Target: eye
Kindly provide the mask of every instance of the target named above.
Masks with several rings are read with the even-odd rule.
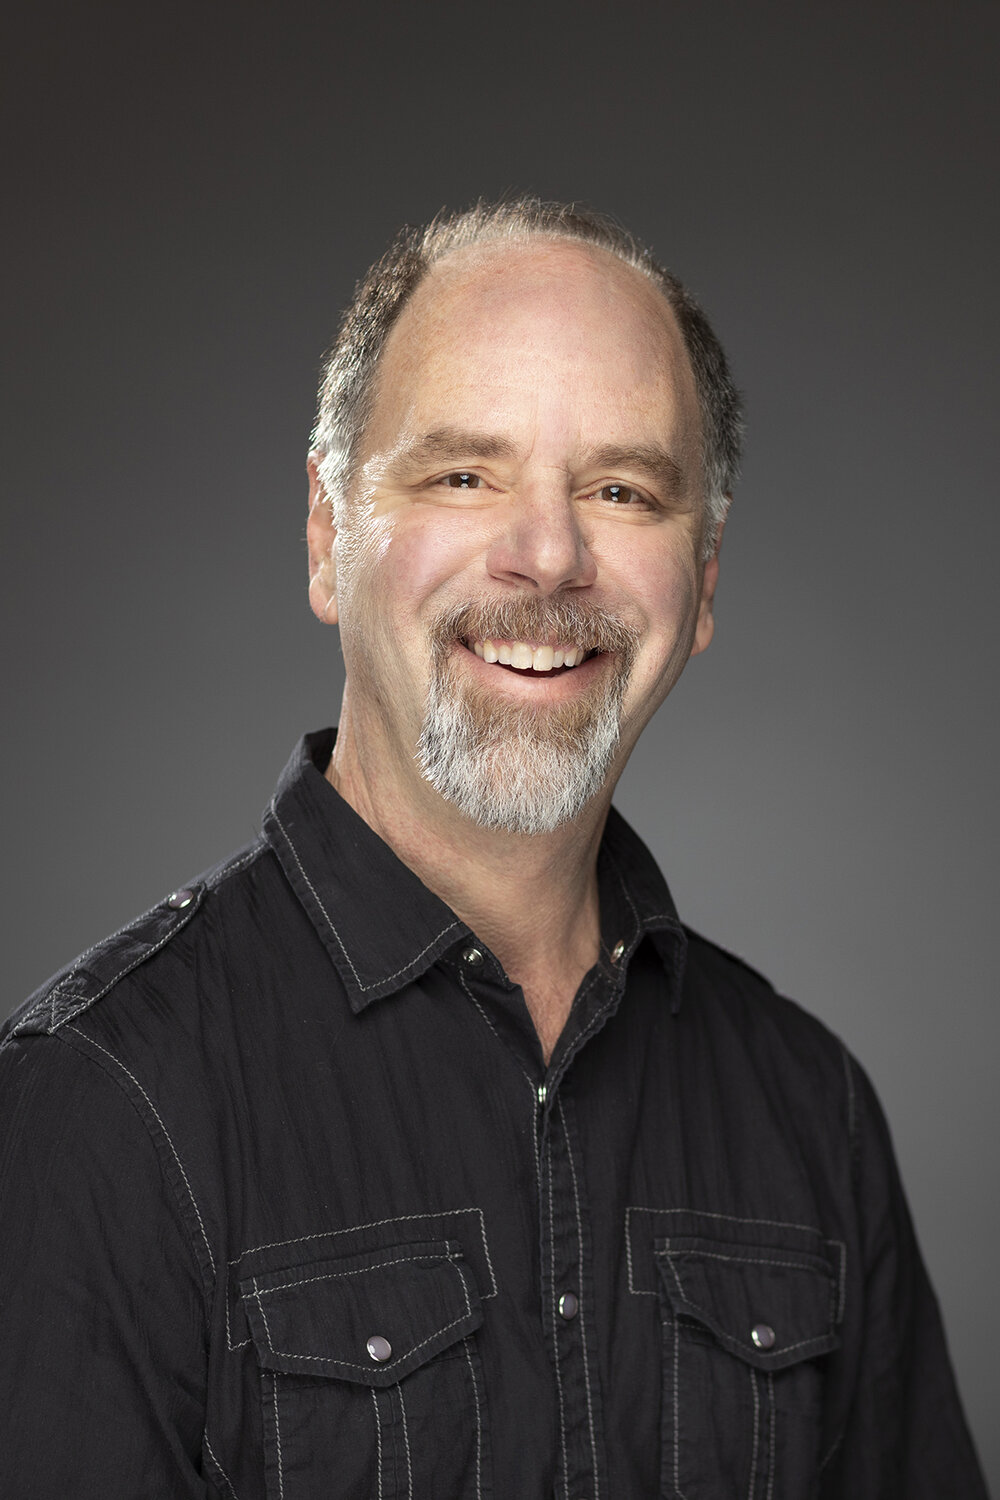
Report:
[[[650,503],[642,493],[630,486],[615,482],[603,485],[595,493],[597,498],[607,503],[618,506],[647,507]]]
[[[445,476],[441,482],[453,488],[460,489],[475,489],[480,487],[482,483],[480,476],[466,471],[458,471]]]

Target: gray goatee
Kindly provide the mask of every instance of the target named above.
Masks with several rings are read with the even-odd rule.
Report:
[[[603,785],[619,741],[622,703],[638,644],[638,634],[603,610],[568,599],[546,601],[525,597],[484,605],[457,607],[439,619],[432,633],[433,672],[416,756],[423,776],[439,793],[480,826],[520,834],[545,834],[576,817]],[[553,640],[615,655],[615,660],[592,688],[570,702],[556,705],[512,704],[477,684],[456,681],[452,659],[454,642],[484,639]]]

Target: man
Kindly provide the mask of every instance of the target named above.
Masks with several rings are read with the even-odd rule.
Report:
[[[307,737],[283,775],[257,843],[79,960],[15,1016],[2,1051],[5,1190],[3,1316],[7,1427],[0,1455],[6,1495],[418,1498],[538,1500],[980,1496],[984,1494],[878,1106],[860,1069],[831,1036],[735,959],[683,928],[652,857],[609,806],[614,786],[638,735],[711,631],[719,545],[738,454],[739,408],[720,347],[691,298],[625,234],[598,216],[527,201],[481,209],[404,235],[359,289],[326,368],[310,470],[310,601],[320,620],[339,624],[347,678],[338,731]]]

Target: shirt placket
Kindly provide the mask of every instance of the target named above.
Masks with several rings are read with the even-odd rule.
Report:
[[[559,1427],[555,1500],[605,1500],[604,1453],[592,1300],[591,1247],[572,1106],[561,1096],[558,1083],[554,1093],[545,1090],[540,1106],[541,1256],[544,1325],[557,1383]]]

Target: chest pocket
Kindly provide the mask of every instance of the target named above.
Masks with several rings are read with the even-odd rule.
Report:
[[[654,1239],[653,1254],[658,1275],[663,1331],[662,1493],[674,1500],[709,1500],[724,1494],[755,1500],[802,1500],[816,1493],[822,1416],[823,1358],[838,1347],[838,1269],[826,1255],[787,1245],[756,1245],[681,1235]]]
[[[483,1318],[475,1281],[455,1241],[436,1241],[389,1246],[343,1258],[315,1261],[253,1275],[240,1282],[243,1304],[262,1374],[267,1490],[270,1500],[397,1500],[484,1497],[489,1466],[484,1392],[475,1336]]]

